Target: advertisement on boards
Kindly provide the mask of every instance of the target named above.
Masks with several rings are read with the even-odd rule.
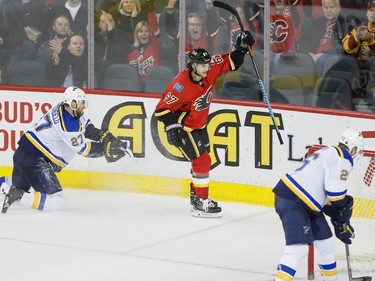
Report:
[[[214,101],[211,105],[210,113],[207,126],[210,138],[210,154],[212,162],[210,180],[218,189],[239,188],[246,190],[249,186],[269,189],[273,187],[282,175],[296,168],[305,156],[309,146],[314,144],[337,145],[341,133],[348,127],[360,130],[371,130],[372,118],[364,116],[348,116],[310,110],[297,110],[274,107],[274,115],[285,144],[280,145],[273,122],[265,105],[234,105]],[[178,149],[168,144],[163,124],[157,121],[153,114],[158,98],[135,96],[96,94],[88,93],[89,105],[85,113],[98,128],[109,130],[115,135],[128,143],[134,154],[135,159],[125,158],[113,163],[107,163],[104,158],[94,159],[85,158],[77,155],[73,160],[61,173],[61,181],[65,186],[81,188],[140,191],[160,193],[186,194],[190,176],[189,169],[190,163],[185,160]],[[0,166],[6,175],[10,176],[12,167],[12,156],[17,146],[17,142],[24,132],[45,114],[49,108],[61,101],[63,97],[62,93],[11,91],[2,91],[0,105]],[[243,191],[235,192],[228,192],[242,194]]]

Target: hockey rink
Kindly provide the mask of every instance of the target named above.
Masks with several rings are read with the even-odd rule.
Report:
[[[282,254],[284,241],[282,228],[274,209],[246,204],[219,202],[223,209],[223,218],[196,218],[191,216],[188,198],[113,192],[65,189],[67,204],[65,211],[55,213],[34,211],[15,205],[10,208],[7,214],[0,214],[0,280],[25,281],[178,281],[210,280],[215,281],[271,281],[279,259]],[[303,263],[297,274],[297,280],[306,280],[306,264]],[[347,275],[343,271],[341,280],[348,280]],[[322,280],[319,275],[315,280]]]

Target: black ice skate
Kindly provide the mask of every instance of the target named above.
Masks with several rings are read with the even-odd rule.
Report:
[[[221,211],[221,207],[219,207],[217,202],[208,198],[204,199],[198,198],[193,202],[192,206],[193,216],[198,217],[203,217],[214,218],[221,217],[222,215]]]
[[[8,208],[15,202],[20,200],[22,197],[24,193],[24,191],[15,187],[16,186],[11,186],[8,193],[6,195],[4,200],[2,209],[2,213],[6,213]]]
[[[192,183],[190,185],[190,203],[192,206],[192,210],[193,212],[193,207],[195,203],[195,201],[199,200],[199,198],[197,197],[194,189]]]

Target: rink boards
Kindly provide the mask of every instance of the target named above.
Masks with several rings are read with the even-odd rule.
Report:
[[[226,201],[251,203],[269,206],[273,204],[272,188],[283,174],[294,169],[300,162],[307,152],[307,147],[313,144],[336,145],[340,135],[347,126],[360,130],[371,130],[375,118],[373,114],[272,104],[276,121],[279,127],[284,143],[280,144],[267,108],[263,103],[251,102],[234,103],[230,101],[214,100],[211,105],[207,128],[210,136],[212,167],[210,176],[211,182],[211,197]],[[113,163],[107,163],[104,158],[90,159],[78,156],[58,175],[63,187],[70,187],[95,190],[107,190],[183,196],[188,196],[190,177],[190,164],[184,160],[178,150],[168,144],[162,124],[152,116],[160,95],[143,96],[130,93],[88,91],[89,99],[89,106],[86,113],[97,127],[110,130],[115,135],[128,142],[137,160],[125,158]],[[13,154],[20,136],[50,108],[62,99],[62,93],[14,91],[1,91],[0,110],[0,160],[1,174],[11,175]],[[367,139],[367,146],[374,146],[373,139]]]

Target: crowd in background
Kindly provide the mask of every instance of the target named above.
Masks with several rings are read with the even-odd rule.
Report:
[[[90,72],[94,77],[94,88],[107,88],[106,78],[110,66],[116,64],[130,65],[136,72],[139,79],[140,91],[144,90],[148,81],[148,74],[151,69],[163,66],[168,68],[174,76],[180,68],[180,44],[179,0],[95,0],[92,18],[95,27],[89,28],[88,0],[0,0],[0,78],[2,84],[13,84],[14,67],[18,62],[33,61],[45,66],[46,86],[63,87],[74,85],[86,88]],[[355,58],[359,70],[358,85],[353,86],[353,81],[349,82],[353,99],[359,99],[371,107],[372,105],[368,98],[372,91],[374,67],[372,62],[375,54],[375,1],[331,0],[270,0],[271,7],[268,31],[271,68],[271,83],[278,81],[281,73],[275,73],[273,67],[277,60],[293,60],[297,56],[290,56],[291,53],[308,55],[314,63],[314,85],[307,90],[302,80],[303,91],[313,93],[317,80],[327,73],[326,66],[331,56],[341,54]],[[235,17],[225,10],[214,7],[213,0],[188,0],[186,4],[186,34],[184,50],[186,54],[194,48],[203,47],[213,54],[229,52],[233,49],[237,37],[240,33],[240,27]],[[262,69],[265,40],[264,0],[223,0],[236,8],[246,30],[251,30],[256,42],[253,48],[260,56],[256,60]],[[93,42],[94,60],[93,69],[89,68],[89,42]],[[276,92],[287,95],[283,90],[290,81],[284,79],[283,86],[272,88],[271,95]],[[223,77],[216,86],[219,98],[225,82]],[[248,71],[251,66],[244,64],[242,75],[253,75]],[[282,102],[294,104],[293,100],[287,97]],[[257,82],[244,87],[257,88]],[[242,83],[242,76],[233,82]],[[230,98],[230,93],[225,93],[221,95]],[[309,105],[310,101],[304,100],[303,105]],[[245,96],[239,99],[249,99]],[[282,56],[286,52],[289,56]]]

